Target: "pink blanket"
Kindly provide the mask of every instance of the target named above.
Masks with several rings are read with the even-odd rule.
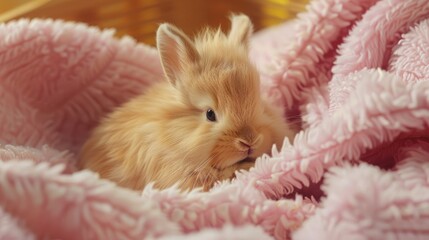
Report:
[[[297,239],[429,239],[429,91],[429,0],[313,0],[306,11],[294,21],[254,34],[252,41],[252,58],[261,70],[264,94],[276,104],[281,104],[292,115],[302,115],[304,129],[290,145],[287,141],[280,149],[273,149],[272,157],[261,157],[251,171],[240,173],[235,181],[221,183],[208,193],[196,191],[184,194],[173,188],[160,191],[149,186],[141,193],[120,188],[88,171],[77,171],[74,167],[76,153],[91,129],[103,115],[162,77],[159,60],[155,49],[135,42],[130,38],[114,39],[111,31],[103,31],[80,24],[45,20],[21,20],[0,25],[0,145],[0,239]]]

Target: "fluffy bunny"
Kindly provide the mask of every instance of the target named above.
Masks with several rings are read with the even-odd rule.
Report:
[[[210,189],[216,181],[233,178],[236,170],[249,168],[254,165],[255,158],[265,153],[269,153],[274,143],[280,147],[285,137],[293,138],[294,132],[282,117],[282,113],[269,106],[260,97],[259,76],[257,70],[250,62],[248,56],[248,42],[254,28],[246,15],[233,15],[231,19],[231,30],[227,35],[222,32],[208,29],[199,34],[193,42],[179,29],[169,24],[161,24],[157,32],[157,45],[166,80],[156,84],[141,95],[128,102],[109,115],[94,131],[81,150],[79,166],[98,172],[102,177],[117,182],[119,185],[140,191],[147,183],[154,182],[156,188],[166,188],[177,183],[182,190],[201,187],[205,190]]]

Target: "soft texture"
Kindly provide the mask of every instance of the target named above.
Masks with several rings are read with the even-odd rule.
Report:
[[[160,191],[149,186],[141,194],[120,188],[88,171],[77,171],[74,167],[76,154],[89,132],[105,114],[163,76],[156,50],[127,38],[115,40],[111,31],[101,31],[81,24],[44,20],[22,20],[0,25],[0,144],[0,239],[285,239],[429,239],[429,231],[429,124],[429,19],[429,0],[313,0],[306,11],[294,21],[261,32],[253,36],[251,57],[261,71],[262,91],[275,104],[280,104],[291,114],[301,114],[303,130],[290,145],[287,141],[279,150],[274,148],[272,156],[259,158],[254,169],[241,173],[231,182],[223,182],[207,193],[196,191],[182,194],[175,188]]]

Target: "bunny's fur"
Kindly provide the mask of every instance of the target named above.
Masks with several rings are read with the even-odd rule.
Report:
[[[202,32],[193,42],[180,30],[169,24],[161,24],[157,33],[157,44],[167,81],[158,83],[144,93],[125,104],[109,115],[94,131],[82,149],[80,159],[80,166],[99,172],[102,177],[112,180],[125,187],[136,189],[141,189],[150,182],[154,181],[157,188],[165,188],[177,183],[183,190],[198,187],[208,190],[216,181],[233,178],[235,170],[250,168],[255,162],[247,161],[270,151],[273,144],[280,146],[285,136],[290,138],[295,135],[280,113],[263,102],[260,96],[258,72],[248,59],[248,41],[253,29],[250,20],[245,15],[236,15],[231,18],[231,29],[229,35],[209,29]],[[209,121],[206,114],[211,108],[216,115],[216,121]]]

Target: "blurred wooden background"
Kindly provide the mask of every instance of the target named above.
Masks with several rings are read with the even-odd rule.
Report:
[[[275,25],[292,18],[298,13],[303,11],[308,0],[0,0],[0,23],[23,17],[32,18],[50,18],[84,22],[102,28],[116,28],[118,36],[130,35],[140,41],[151,45],[155,45],[155,32],[160,22],[170,22],[176,25],[191,35],[198,31],[203,25],[220,26],[225,29],[229,28],[228,15],[232,12],[241,12],[246,14],[252,19],[256,31],[266,27]]]

